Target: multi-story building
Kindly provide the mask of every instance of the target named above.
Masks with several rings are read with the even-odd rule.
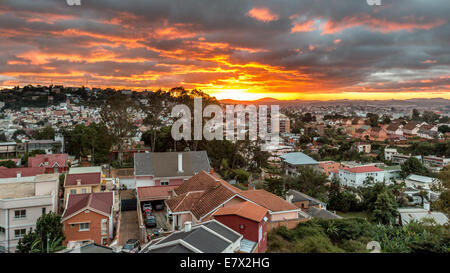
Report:
[[[27,233],[34,228],[39,217],[45,213],[58,211],[58,194],[59,178],[58,174],[38,174],[34,176],[21,176],[5,178],[0,178],[0,247],[6,252],[15,252],[17,246],[20,239]]]
[[[114,222],[114,192],[94,192],[96,193],[76,194],[70,194],[62,217],[63,227],[65,238],[64,244],[66,245],[75,242],[80,242],[84,243],[89,242],[93,242],[99,245],[108,245],[113,238]]]
[[[396,148],[390,148],[386,147],[384,150],[384,156],[386,160],[392,160],[392,156],[398,154],[398,152]]]
[[[356,142],[358,143],[354,143],[353,147],[357,152],[362,153],[370,153],[371,151],[371,145],[372,144],[368,143]]]
[[[439,172],[441,169],[450,164],[450,158],[441,157],[433,156],[423,156],[423,162],[424,166],[428,168],[434,172]]]
[[[283,114],[279,114],[279,132],[282,133],[290,133],[291,129],[290,128],[290,120],[287,116]]]
[[[341,184],[345,186],[358,187],[364,187],[364,182],[367,178],[372,177],[375,182],[384,182],[384,173],[385,171],[377,167],[373,166],[361,166],[359,167],[347,168],[343,168],[339,170],[338,178],[339,178]]]

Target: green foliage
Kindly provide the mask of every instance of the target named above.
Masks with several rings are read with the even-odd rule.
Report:
[[[106,126],[102,124],[93,123],[88,126],[80,124],[64,130],[63,133],[66,142],[66,146],[65,148],[68,153],[77,157],[86,157],[91,155],[95,165],[109,162],[109,156],[113,141]]]
[[[55,131],[51,126],[47,126],[39,130],[34,132],[33,137],[33,138],[38,140],[49,139],[54,139],[55,135]]]
[[[384,224],[394,224],[395,219],[398,215],[397,208],[398,207],[395,198],[392,193],[393,192],[388,191],[384,191],[378,195],[376,200],[373,206],[373,210],[371,212],[372,215],[377,222]]]
[[[328,181],[327,176],[323,173],[311,167],[307,166],[305,167],[303,166],[298,168],[299,175],[293,177],[289,176],[285,178],[285,182],[289,189],[294,189],[316,198],[326,200],[326,192],[327,190],[325,185]]]
[[[346,189],[341,189],[340,186],[339,180],[333,179],[330,184],[330,187],[328,193],[328,209],[335,210],[343,212],[356,211],[360,211],[360,206],[359,202],[354,193]]]
[[[367,243],[371,241],[377,241],[380,243],[382,252],[401,253],[429,252],[438,253],[447,253],[450,246],[450,235],[449,226],[438,225],[429,221],[417,222],[412,222],[408,225],[403,227],[399,226],[373,224],[361,218],[346,218],[333,220],[313,219],[304,223],[300,223],[293,229],[288,229],[285,227],[281,227],[271,230],[268,235],[268,252],[293,252],[316,253],[343,252],[369,252],[366,248]]]
[[[5,161],[0,161],[0,166],[2,166],[8,168],[13,168],[17,167],[15,162],[11,160],[7,160]]]
[[[426,169],[418,159],[414,157],[411,157],[405,161],[401,166],[401,172],[400,174],[402,178],[406,178],[407,176],[411,174],[422,175],[427,175],[428,173],[427,169]]]
[[[47,252],[47,237],[53,244],[49,251],[58,249],[62,245],[62,241],[66,238],[63,232],[63,225],[61,221],[61,216],[53,212],[49,212],[51,213],[44,214],[37,220],[36,227],[35,231],[31,231],[22,238],[19,241],[17,249],[21,253],[39,252],[43,253]]]
[[[267,178],[265,179],[264,188],[265,190],[279,196],[284,198],[286,192],[283,179],[281,178]]]
[[[242,169],[236,169],[235,171],[234,169],[235,176],[236,174],[236,179],[238,183],[247,184],[248,184],[248,181],[250,174],[246,171]]]

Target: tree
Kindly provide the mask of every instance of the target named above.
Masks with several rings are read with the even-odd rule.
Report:
[[[0,166],[2,166],[8,168],[13,168],[17,167],[15,162],[11,160],[7,160],[5,161],[0,161]]]
[[[281,197],[284,198],[286,192],[283,179],[281,178],[277,178],[271,177],[273,178],[267,178],[265,179],[264,188],[265,190]]]
[[[368,113],[367,116],[368,120],[368,124],[373,127],[377,127],[379,122],[379,116],[376,114],[372,113]]]
[[[77,157],[91,155],[93,164],[99,164],[108,162],[111,148],[113,141],[108,129],[104,124],[97,123],[93,123],[88,126],[81,124],[76,125],[75,127],[63,130],[64,139],[66,143],[65,148],[68,153]]]
[[[37,140],[50,139],[54,139],[55,135],[55,131],[51,126],[47,126],[39,130],[34,132],[33,137],[34,138]]]
[[[22,238],[19,241],[17,249],[21,253],[39,252],[43,253],[47,252],[47,239],[53,243],[49,251],[58,249],[62,246],[62,242],[65,238],[63,231],[63,225],[61,221],[61,216],[53,212],[49,212],[51,213],[44,214],[37,220],[36,225],[36,229],[33,231],[31,231]]]
[[[247,184],[250,174],[246,171],[242,169],[238,169],[234,170],[234,171],[236,178],[236,179],[238,183]]]
[[[170,93],[160,90],[150,93],[147,97],[147,104],[142,106],[143,110],[147,115],[144,120],[144,124],[150,128],[148,132],[148,136],[146,136],[150,138],[150,145],[153,152],[155,151],[156,141],[158,135],[157,130],[163,125],[163,121],[169,119],[169,113],[167,105],[171,100]]]
[[[450,127],[447,125],[443,125],[438,127],[438,131],[444,134],[450,132]]]
[[[424,175],[426,175],[428,172],[426,168],[423,165],[418,159],[414,157],[409,157],[401,166],[401,174],[402,178],[406,178],[409,174]]]
[[[440,116],[434,113],[435,112],[428,111],[424,111],[424,113],[422,115],[422,120],[428,123],[432,123],[436,121],[439,117]]]
[[[303,166],[298,168],[298,176],[291,177],[287,177],[285,180],[286,184],[290,189],[294,189],[316,198],[325,199],[326,195],[326,187],[325,185],[328,181],[327,176],[323,173],[311,167],[307,166]]]
[[[335,178],[331,181],[328,193],[328,202],[327,206],[329,209],[336,210],[343,212],[354,211],[358,211],[360,206],[355,194],[345,189],[340,189],[340,184],[338,179]]]
[[[437,178],[441,181],[441,185],[442,185],[441,189],[437,189],[442,192],[441,193],[438,199],[434,202],[432,204],[433,209],[444,212],[445,213],[450,214],[450,166],[447,166],[441,170],[437,176]]]
[[[411,119],[417,121],[421,120],[420,119],[420,113],[417,109],[413,109]]]
[[[103,121],[107,127],[110,135],[111,135],[113,142],[117,147],[118,150],[119,164],[122,165],[123,152],[123,148],[125,141],[134,136],[137,129],[133,122],[133,118],[136,112],[136,106],[134,102],[127,96],[120,93],[117,93],[112,96],[108,98],[103,106],[100,111],[100,115]]]
[[[390,190],[386,190],[379,194],[378,193],[375,203],[373,204],[373,208],[370,212],[375,221],[382,224],[386,224],[390,225],[394,223],[396,218],[398,215],[397,208],[398,206],[394,196]]]
[[[7,142],[7,138],[4,132],[0,133],[0,142]]]

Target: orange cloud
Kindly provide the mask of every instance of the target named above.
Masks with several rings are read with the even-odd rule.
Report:
[[[315,23],[314,20],[307,20],[309,21],[301,22],[294,22],[294,26],[291,29],[291,33],[300,32],[307,32],[312,31],[318,29],[315,27]]]
[[[272,21],[280,19],[279,18],[279,16],[271,11],[271,10],[265,7],[253,7],[247,14],[247,16],[251,17],[257,20],[264,22],[268,22]]]

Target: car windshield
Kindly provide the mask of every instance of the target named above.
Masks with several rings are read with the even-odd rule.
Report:
[[[132,244],[125,244],[123,248],[124,249],[129,250],[133,249],[134,245]]]

